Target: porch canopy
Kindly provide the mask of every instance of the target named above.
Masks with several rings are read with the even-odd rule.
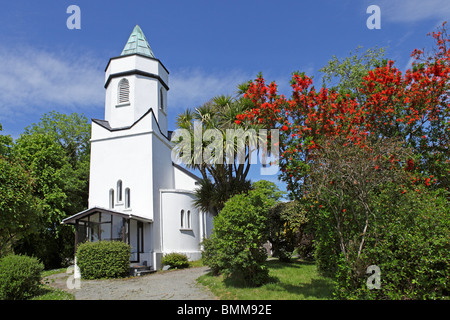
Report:
[[[152,219],[125,212],[121,212],[99,207],[93,207],[62,220],[62,224],[66,224],[75,225],[75,249],[79,243],[87,241],[93,242],[101,240],[110,241],[116,240],[130,243],[130,230],[131,222],[137,222],[141,224],[143,223],[141,222],[152,223]]]

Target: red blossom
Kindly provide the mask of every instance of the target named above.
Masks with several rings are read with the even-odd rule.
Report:
[[[273,82],[267,86],[262,76],[251,82],[245,95],[253,104],[251,109],[237,117],[235,122],[247,120],[252,123],[260,124],[269,129],[280,128],[280,146],[282,157],[280,164],[282,175],[287,178],[289,191],[298,188],[291,180],[300,180],[301,170],[292,171],[293,161],[309,161],[308,157],[311,149],[320,148],[320,143],[326,138],[345,137],[349,143],[366,148],[365,140],[370,136],[385,137],[398,135],[408,142],[419,141],[419,152],[428,152],[429,146],[435,146],[436,150],[444,150],[450,143],[450,106],[447,97],[450,90],[450,51],[447,47],[450,40],[443,31],[431,33],[437,44],[436,54],[430,59],[424,59],[424,51],[416,49],[410,55],[415,59],[410,69],[405,72],[400,71],[391,60],[367,73],[357,91],[366,98],[362,105],[352,94],[343,94],[328,88],[315,89],[311,78],[302,73],[294,73],[291,80],[292,95],[287,99],[278,93],[277,85]],[[403,165],[405,171],[414,172],[423,164],[410,159]],[[399,161],[393,157],[393,167]],[[432,180],[424,180],[425,185],[429,185]],[[289,179],[291,174],[297,179]],[[380,170],[378,164],[375,169]]]

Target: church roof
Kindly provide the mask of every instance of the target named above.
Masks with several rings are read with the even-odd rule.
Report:
[[[77,220],[93,214],[96,213],[105,213],[114,215],[122,217],[128,219],[132,219],[144,222],[148,222],[152,224],[153,220],[146,217],[141,216],[129,213],[130,212],[122,212],[104,208],[100,207],[93,207],[88,209],[87,209],[76,214],[66,218],[61,221],[61,224],[75,224]]]
[[[132,54],[139,54],[153,58],[155,58],[154,53],[153,53],[149,44],[143,32],[140,27],[136,25],[133,30],[121,54],[121,56]]]

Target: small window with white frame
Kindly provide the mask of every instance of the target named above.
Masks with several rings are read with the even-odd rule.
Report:
[[[110,189],[109,192],[109,208],[112,209],[114,208],[114,200],[115,202],[114,195],[114,189]]]
[[[117,202],[122,202],[122,180],[118,180],[117,183]]]
[[[181,210],[180,219],[181,220],[180,223],[180,228],[182,229],[184,228],[185,212],[184,210]]]
[[[160,110],[164,111],[164,95],[163,88],[160,88]]]
[[[189,209],[187,212],[186,221],[186,225],[188,229],[191,229],[191,213]]]
[[[126,188],[125,191],[125,208],[128,209],[129,209],[131,205],[130,192],[130,188]]]

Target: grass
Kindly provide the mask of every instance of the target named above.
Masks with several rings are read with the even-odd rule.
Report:
[[[65,273],[67,269],[68,268],[61,268],[59,269],[45,270],[41,273],[41,277],[44,278],[45,278],[54,274]]]
[[[332,299],[333,283],[331,279],[320,275],[315,264],[311,262],[296,260],[289,263],[284,263],[277,260],[269,260],[265,263],[269,270],[269,275],[273,281],[257,288],[246,287],[234,280],[229,278],[226,279],[221,275],[217,277],[210,274],[203,275],[197,280],[202,284],[206,286],[219,298],[225,300],[324,300]]]
[[[63,290],[57,289],[48,285],[49,280],[46,278],[54,274],[62,273],[66,272],[67,268],[61,268],[63,269],[46,270],[41,273],[41,277],[44,283],[40,285],[40,287],[37,294],[29,300],[75,300],[74,295]]]
[[[36,295],[32,298],[29,300],[75,300],[75,299],[74,295],[59,289],[56,289],[46,285],[41,285],[41,287],[37,295]]]

